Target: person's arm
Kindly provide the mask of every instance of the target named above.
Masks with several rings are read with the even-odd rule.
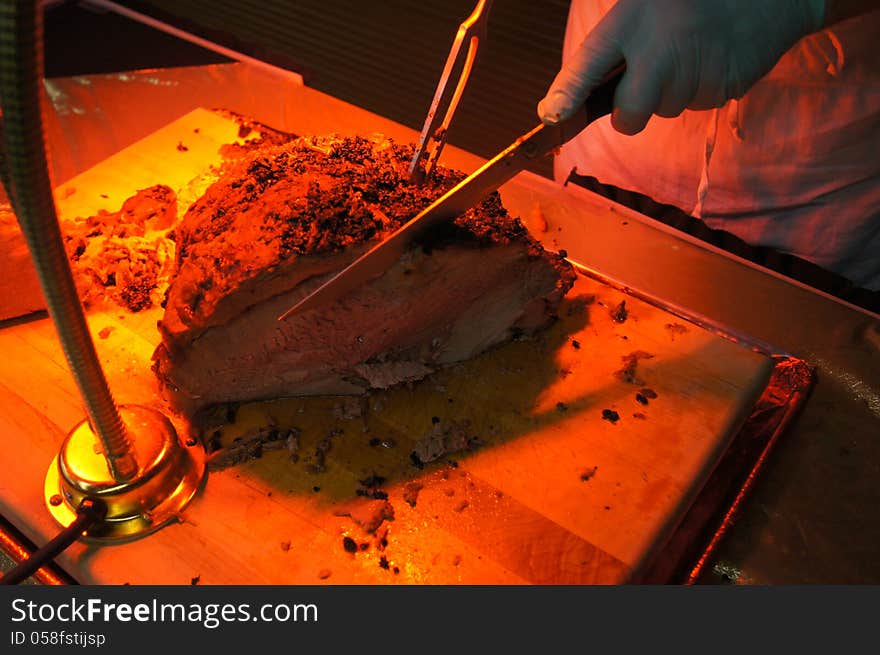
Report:
[[[739,98],[774,66],[781,56],[802,37],[834,23],[880,7],[880,0],[620,0],[602,19],[563,66],[538,108],[540,119],[547,124],[555,124],[571,115],[608,71],[625,61],[627,70],[616,91],[612,124],[620,133],[633,134],[640,132],[653,114],[673,118],[686,109],[706,109],[719,107],[732,98]]]

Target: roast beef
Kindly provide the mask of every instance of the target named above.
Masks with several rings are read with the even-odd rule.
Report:
[[[119,210],[114,212],[101,211],[84,219],[80,218],[63,223],[64,239],[80,299],[87,308],[109,300],[135,313],[160,302],[162,294],[174,267],[173,245],[164,237],[177,218],[177,197],[172,189],[164,185],[156,185],[138,191],[124,202]]]
[[[260,150],[233,165],[191,206],[175,231],[176,270],[167,294],[164,316],[159,324],[162,341],[154,353],[155,370],[173,404],[185,414],[219,403],[315,394],[355,394],[422,378],[441,366],[468,359],[516,335],[533,333],[551,322],[556,307],[575,280],[571,267],[561,256],[545,251],[503,207],[497,192],[457,219],[445,233],[409,251],[390,271],[332,304],[278,321],[285,310],[430,203],[464,176],[441,168],[421,187],[407,183],[406,168],[414,149],[383,139],[311,137]]]

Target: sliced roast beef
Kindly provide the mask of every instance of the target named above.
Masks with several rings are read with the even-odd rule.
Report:
[[[422,209],[463,177],[460,173],[441,169],[421,187],[407,183],[406,168],[414,149],[384,140],[327,137],[301,139],[261,150],[234,165],[192,205],[176,230],[176,273],[168,291],[154,367],[173,404],[186,414],[217,403],[313,394],[357,394],[423,378],[439,367],[470,358],[518,333],[532,333],[551,322],[557,305],[574,282],[574,273],[563,257],[546,252],[503,207],[497,192],[463,215],[443,234],[408,252],[391,270],[338,301],[279,322],[278,317],[299,300]]]

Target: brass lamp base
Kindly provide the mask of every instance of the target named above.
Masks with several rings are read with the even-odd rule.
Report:
[[[86,420],[76,426],[67,437],[47,473],[44,490],[47,506],[54,519],[65,527],[71,524],[76,516],[76,509],[84,498],[100,498],[107,506],[107,515],[84,533],[83,540],[101,543],[117,543],[132,540],[152,533],[175,519],[200,488],[205,472],[204,453],[200,445],[183,446],[171,422],[159,412],[142,406],[124,405],[118,409],[133,444],[138,471],[131,480],[123,482],[114,480],[102,451],[100,440]]]

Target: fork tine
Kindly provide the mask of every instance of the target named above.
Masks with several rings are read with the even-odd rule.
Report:
[[[468,18],[460,25],[448,56],[420,135],[414,155],[409,168],[409,178],[412,183],[419,184],[430,174],[445,144],[448,128],[462,96],[475,61],[480,42],[485,40],[488,15],[493,0],[478,0],[476,7]],[[453,90],[449,84],[449,78],[463,55],[464,61],[458,81]],[[447,105],[442,122],[437,126],[442,105]],[[429,149],[432,142],[435,144],[433,150]]]

